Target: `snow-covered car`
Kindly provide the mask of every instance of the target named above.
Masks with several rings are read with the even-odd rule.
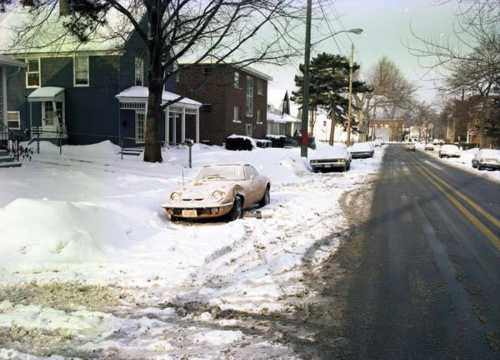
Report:
[[[369,158],[373,157],[374,153],[374,148],[372,144],[367,142],[363,142],[361,143],[354,143],[350,148],[349,146],[349,151],[353,159],[362,158]]]
[[[448,158],[453,157],[457,157],[457,158],[461,156],[461,152],[459,147],[457,145],[449,144],[444,144],[446,145],[442,145],[438,153],[440,158],[444,158],[444,157]]]
[[[321,170],[335,169],[339,169],[345,171],[349,170],[352,158],[350,153],[348,152],[347,147],[343,144],[336,144],[333,146],[322,147],[314,151],[311,151],[308,158],[310,166],[313,172],[317,172]]]
[[[378,138],[379,139],[375,139],[372,144],[374,145],[372,146],[379,147],[381,146],[384,145],[384,143],[382,139]]]
[[[415,143],[408,143],[405,145],[405,149],[408,151],[416,151],[416,147]]]
[[[477,151],[474,156],[472,160],[472,167],[480,170],[487,169],[500,169],[500,150],[490,149],[482,149]]]
[[[424,150],[427,151],[433,151],[434,149],[434,145],[431,143],[426,143],[424,147]]]
[[[243,216],[244,210],[254,207],[255,205],[264,206],[270,203],[270,188],[271,184],[269,178],[260,174],[251,164],[226,164],[206,166],[202,168],[192,183],[169,194],[167,202],[162,205],[170,219],[174,220],[182,218],[187,219],[213,218],[226,216],[230,220],[234,220]]]

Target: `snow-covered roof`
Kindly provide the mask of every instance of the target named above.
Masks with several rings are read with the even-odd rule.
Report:
[[[131,23],[125,17],[113,9],[109,10],[105,24],[99,27],[95,33],[91,35],[88,42],[82,43],[63,26],[65,18],[59,15],[59,9],[58,0],[47,0],[43,7],[34,9],[22,6],[19,1],[13,0],[17,3],[11,5],[5,13],[0,14],[0,52],[7,54],[41,54],[83,52],[107,52],[120,51],[123,47],[127,38],[123,35],[131,32]],[[129,0],[122,0],[128,7]]]
[[[25,64],[14,59],[8,56],[2,55],[0,53],[0,66],[3,65],[19,67],[25,67]]]
[[[28,95],[28,100],[29,102],[33,102],[50,101],[57,100],[64,92],[64,88],[58,87],[40,87]]]
[[[133,86],[126,89],[115,96],[121,102],[143,102],[147,101],[149,94],[149,90],[147,87],[139,86]],[[181,99],[176,104],[198,108],[202,106],[202,103],[192,99],[164,90],[162,96],[163,103],[175,100],[181,97]]]
[[[268,122],[281,123],[298,123],[301,121],[300,120],[290,115],[286,114],[282,115],[272,111],[268,111],[267,114],[267,120]]]

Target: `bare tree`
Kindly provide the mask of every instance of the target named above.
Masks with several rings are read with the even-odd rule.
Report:
[[[258,62],[271,63],[281,63],[296,53],[291,21],[300,20],[302,12],[301,5],[297,6],[294,0],[210,0],[73,0],[70,4],[68,14],[61,19],[68,32],[60,36],[76,36],[82,44],[88,41],[103,27],[108,25],[112,14],[119,14],[122,20],[119,24],[113,23],[113,31],[108,32],[106,41],[110,41],[114,38],[126,38],[132,33],[136,33],[147,49],[149,93],[145,134],[145,145],[144,160],[148,162],[162,161],[159,127],[163,109],[182,99],[181,97],[166,103],[162,102],[162,94],[166,81],[179,71],[175,64],[185,57],[189,57],[191,63],[196,64],[210,60],[211,63],[227,63],[242,67]],[[20,34],[20,41],[28,42],[37,38],[37,27],[42,24],[54,10],[58,1],[67,5],[69,0],[41,0],[36,2],[33,11],[35,18]]]
[[[373,90],[372,92],[355,94],[354,99],[354,104],[359,111],[363,122],[361,127],[363,132],[367,133],[370,121],[374,119],[382,113],[384,118],[393,119],[402,116],[402,114],[412,108],[415,102],[414,97],[416,89],[403,75],[395,63],[386,57],[382,57],[373,67],[369,72],[367,76],[367,84]]]
[[[408,47],[411,53],[420,59],[422,64],[430,69],[444,73],[441,90],[451,96],[460,94],[464,91],[473,96],[479,96],[482,100],[480,119],[480,144],[484,146],[487,123],[492,113],[493,102],[490,98],[494,90],[500,88],[500,26],[500,2],[496,0],[470,0],[459,2],[459,9],[452,39],[448,38],[440,41],[422,37],[412,31],[418,45],[412,47]]]

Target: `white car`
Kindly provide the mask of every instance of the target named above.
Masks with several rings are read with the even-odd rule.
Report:
[[[500,150],[490,149],[482,149],[477,151],[472,160],[472,167],[479,170],[488,169],[500,169]]]
[[[311,152],[308,158],[310,166],[313,172],[317,172],[322,170],[335,169],[340,169],[347,172],[350,168],[350,164],[352,159],[351,155],[344,144],[336,144],[333,146],[322,147],[316,150]]]
[[[369,158],[373,157],[374,153],[374,147],[371,143],[367,142],[361,142],[359,143],[355,143],[348,149],[351,154],[352,158],[356,159],[359,158]]]
[[[441,158],[448,157],[446,158],[455,157],[459,157],[461,156],[461,152],[458,146],[457,145],[449,144],[444,144],[446,145],[442,145],[439,151],[439,157]]]

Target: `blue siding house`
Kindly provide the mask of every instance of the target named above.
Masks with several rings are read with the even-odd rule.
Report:
[[[140,146],[144,141],[148,89],[147,85],[148,61],[145,45],[134,31],[126,31],[127,22],[120,20],[121,15],[111,12],[108,24],[102,26],[88,42],[81,43],[61,26],[65,17],[55,9],[42,26],[38,27],[35,34],[24,36],[21,42],[16,35],[34,20],[26,7],[18,6],[0,17],[0,52],[24,63],[24,68],[7,68],[6,75],[8,92],[6,103],[10,124],[19,124],[12,131],[29,138],[40,134],[40,138],[53,140],[62,138],[68,144],[89,144],[107,140],[131,146]],[[161,142],[175,144],[189,138],[199,141],[199,109],[202,103],[185,98],[165,110],[160,127],[161,131]],[[164,101],[175,98],[175,78],[165,83]]]

